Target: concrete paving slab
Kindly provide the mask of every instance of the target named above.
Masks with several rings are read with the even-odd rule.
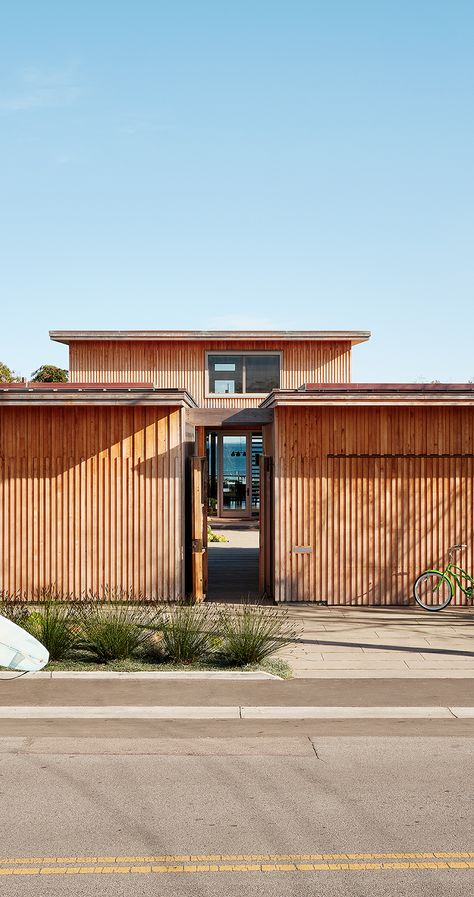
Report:
[[[348,654],[361,655],[365,649],[360,646],[354,644],[354,647],[350,648],[346,645],[333,645],[327,644],[323,642],[317,642],[318,649],[324,654]]]
[[[474,609],[452,608],[442,614],[430,615],[418,608],[338,608],[304,605],[293,605],[288,607],[289,616],[299,622],[302,627],[300,642],[285,649],[280,655],[292,665],[296,677],[315,676],[321,666],[321,674],[333,670],[339,673],[350,671],[362,677],[366,675],[381,676],[407,675],[416,676],[427,663],[432,671],[439,670],[440,676],[445,677],[450,669],[455,679],[461,666],[470,678],[474,673]]]
[[[441,665],[461,665],[474,666],[474,657],[451,654],[436,654],[428,652],[420,652],[420,655],[424,660]]]
[[[204,705],[189,707],[163,707],[97,706],[27,707],[17,708],[12,706],[0,708],[0,717],[8,719],[23,719],[36,720],[40,719],[103,720],[231,720],[260,719],[264,720],[333,719],[446,719],[454,717],[448,707],[438,706],[302,706],[295,705],[275,706],[256,706],[210,707]],[[474,717],[474,708],[462,708],[465,717]]]
[[[293,665],[294,670],[303,665],[313,668],[317,666],[323,669],[332,668],[337,669],[338,667],[345,668],[350,665],[356,668],[364,667],[368,669],[372,668],[377,669],[386,666],[403,667],[404,660],[397,657],[384,660],[361,656],[360,658],[352,656],[328,655],[321,660],[310,658],[294,658]]]
[[[240,718],[240,708],[235,706],[231,707],[221,706],[144,706],[123,705],[115,706],[100,705],[86,706],[59,706],[55,705],[45,706],[0,706],[0,718],[5,719],[152,719],[184,719],[189,720],[198,719],[227,720]]]
[[[419,656],[419,652],[415,651],[403,650],[407,647],[405,645],[399,647],[387,649],[384,645],[379,648],[380,649],[368,648],[361,649],[361,659],[370,659],[379,661],[388,660],[395,660],[400,661],[412,656]]]
[[[413,665],[413,667],[395,668],[381,668],[378,672],[371,669],[344,669],[336,671],[328,669],[303,669],[295,670],[295,678],[328,680],[339,679],[355,680],[362,679],[374,680],[376,678],[400,680],[405,679],[474,679],[474,669],[454,669],[447,667],[443,669],[439,667],[432,669]]]
[[[447,707],[361,707],[357,706],[343,707],[241,707],[242,719],[378,719],[411,719],[415,718],[428,719],[448,719],[454,716]]]

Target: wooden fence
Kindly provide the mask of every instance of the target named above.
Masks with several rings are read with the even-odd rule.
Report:
[[[448,547],[459,542],[468,543],[469,549],[456,560],[474,573],[474,457],[472,450],[474,412],[446,408],[424,411],[415,417],[405,409],[360,409],[317,412],[310,409],[279,410],[277,427],[280,453],[276,465],[275,492],[275,597],[281,601],[326,601],[330,604],[378,605],[409,604],[415,576],[428,567],[446,565]],[[452,427],[451,444],[438,444]],[[457,592],[454,603],[465,604],[464,596]],[[417,438],[415,422],[420,427]]]
[[[122,591],[134,597],[144,595],[151,598],[174,599],[184,595],[183,532],[183,457],[179,411],[150,408],[104,409],[33,409],[16,409],[2,409],[1,421],[4,444],[13,438],[23,446],[23,453],[0,457],[0,589],[10,594],[25,594],[30,597],[52,584],[61,594],[78,596],[87,592]],[[114,420],[114,435],[105,428],[99,440],[99,414],[101,428],[108,417]],[[67,454],[59,450],[72,442],[77,451]],[[55,440],[51,439],[51,425],[55,430]],[[6,431],[16,427],[16,435]],[[63,426],[62,436],[58,416]]]

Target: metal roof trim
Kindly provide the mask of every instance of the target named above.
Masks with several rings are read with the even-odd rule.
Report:
[[[273,390],[263,401],[259,407],[270,408],[279,406],[370,405],[446,405],[457,404],[474,405],[474,384],[393,384],[359,383],[357,384],[317,384],[305,385],[295,390]]]
[[[199,330],[195,331],[179,330],[50,330],[49,335],[52,340],[67,344],[78,341],[118,341],[122,340],[133,341],[243,341],[287,341],[291,340],[310,341],[348,341],[354,345],[368,340],[371,335],[370,331],[348,330],[294,330],[261,330],[209,331]]]
[[[0,387],[0,405],[99,405],[129,405],[134,404],[197,408],[197,404],[187,390],[154,388],[151,384],[145,387],[132,384],[117,386],[113,384],[48,384],[48,388],[43,389],[25,384],[21,386],[3,383]]]

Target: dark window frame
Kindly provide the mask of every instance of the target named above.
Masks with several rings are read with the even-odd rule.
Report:
[[[279,369],[278,384],[272,388],[280,388],[281,382],[282,360],[282,352],[278,350],[260,351],[235,351],[231,350],[227,351],[211,351],[206,351],[206,366],[205,370],[206,378],[206,397],[228,397],[232,396],[239,397],[266,397],[271,390],[261,392],[251,391],[247,391],[247,368],[246,357],[252,357],[277,358],[279,363]],[[210,358],[222,357],[223,358],[234,358],[237,356],[242,359],[242,385],[243,391],[231,393],[221,392],[212,392],[210,381]]]

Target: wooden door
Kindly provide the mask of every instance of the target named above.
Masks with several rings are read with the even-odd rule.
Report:
[[[219,458],[218,467],[218,486],[219,498],[218,502],[219,516],[227,518],[246,518],[251,517],[252,511],[251,488],[251,434],[231,431],[227,432],[219,432],[218,441],[218,454]]]

